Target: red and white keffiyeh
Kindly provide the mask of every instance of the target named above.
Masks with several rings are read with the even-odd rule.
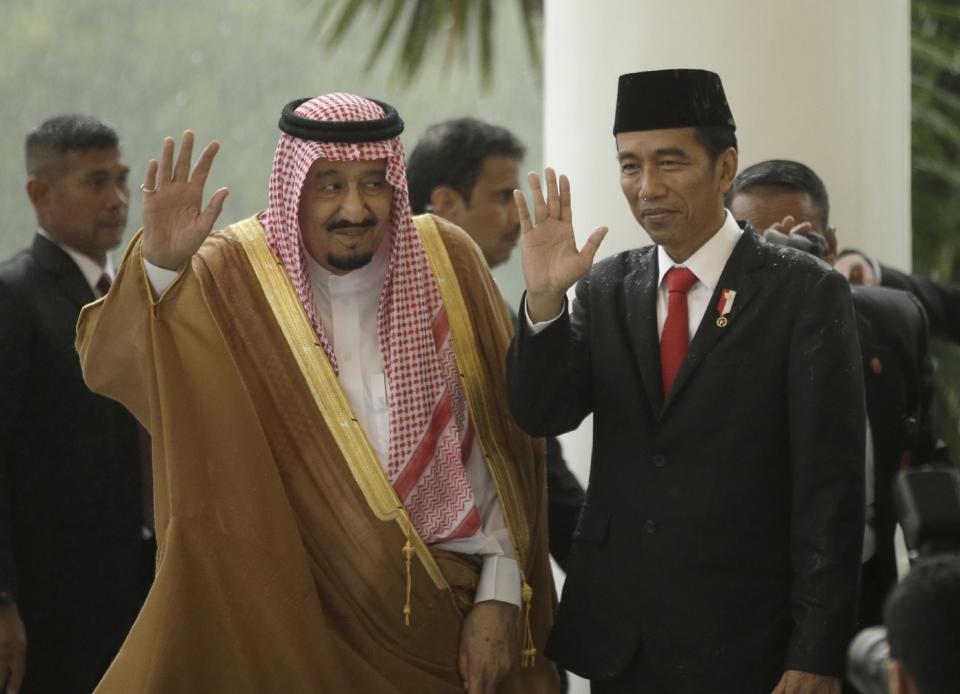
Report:
[[[378,333],[389,390],[390,430],[387,474],[422,538],[430,545],[473,536],[481,527],[481,520],[465,469],[475,439],[455,361],[446,310],[411,216],[403,149],[399,139],[360,143],[335,143],[304,140],[283,133],[277,146],[269,187],[268,206],[262,216],[267,242],[284,267],[332,365],[338,371],[337,360],[314,305],[308,273],[305,268],[298,211],[301,192],[309,168],[319,157],[334,161],[387,160],[386,179],[394,187],[390,225],[392,252],[378,310]],[[366,98],[344,93],[333,93],[310,99],[294,110],[297,116],[327,122],[374,120],[384,118],[383,108]]]

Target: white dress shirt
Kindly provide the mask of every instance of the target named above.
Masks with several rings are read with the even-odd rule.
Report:
[[[102,275],[106,273],[112,283],[115,276],[115,272],[111,258],[107,256],[106,265],[102,266],[93,259],[53,238],[41,227],[37,227],[37,233],[55,244],[70,256],[80,270],[91,289],[95,297],[100,298],[102,294],[97,287]]]
[[[743,232],[729,211],[725,211],[725,219],[719,230],[688,258],[682,263],[677,263],[670,258],[663,246],[657,248],[659,273],[658,282],[657,311],[658,335],[662,335],[668,308],[668,289],[664,280],[666,273],[674,267],[686,267],[699,279],[687,293],[687,300],[689,327],[688,338],[692,340],[706,312],[723,270]]]
[[[387,272],[391,247],[388,234],[368,265],[341,275],[332,274],[305,253],[305,260],[317,312],[337,359],[339,370],[338,380],[381,465],[386,471],[389,448],[389,392],[378,338],[377,319],[379,300]],[[479,444],[476,440],[465,468],[482,521],[482,528],[474,536],[436,544],[437,548],[460,553],[484,555],[475,601],[498,600],[519,606],[522,602],[519,569],[494,483],[484,461]],[[180,273],[157,267],[144,260],[144,267],[155,292],[160,295]]]

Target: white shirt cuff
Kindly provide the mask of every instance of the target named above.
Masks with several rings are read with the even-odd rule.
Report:
[[[519,606],[521,605],[521,585],[519,568],[516,561],[501,555],[484,555],[474,603],[490,600],[495,600]]]
[[[165,290],[173,283],[180,273],[180,270],[172,270],[154,265],[144,258],[142,261],[146,275],[156,295],[162,295]]]
[[[566,308],[566,299],[559,313],[554,318],[544,321],[534,323],[531,318],[525,300],[524,303],[524,312],[527,328],[532,335],[537,335],[562,316]]]

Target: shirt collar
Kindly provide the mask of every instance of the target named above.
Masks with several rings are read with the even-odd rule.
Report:
[[[37,227],[37,233],[52,242],[69,255],[83,275],[91,289],[95,290],[102,275],[106,273],[112,282],[115,275],[112,259],[107,255],[106,265],[102,266],[97,262],[88,256],[56,240],[41,227]]]
[[[682,264],[673,261],[662,246],[657,247],[659,275],[657,286],[661,286],[665,275],[674,266],[686,267],[696,275],[697,279],[712,292],[718,283],[723,270],[743,232],[730,212],[726,209],[724,221],[716,233]]]
[[[342,275],[335,274],[323,267],[308,252],[304,253],[306,267],[313,286],[322,288],[329,292],[332,297],[341,294],[356,293],[381,288],[385,280],[392,247],[391,236],[388,232],[375,252],[370,262],[366,265]]]

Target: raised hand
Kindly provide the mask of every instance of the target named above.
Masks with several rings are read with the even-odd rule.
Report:
[[[533,322],[551,319],[561,311],[565,292],[589,270],[600,244],[607,232],[607,227],[600,227],[593,231],[581,249],[577,250],[572,220],[570,186],[566,175],[558,177],[553,169],[547,168],[545,173],[546,201],[543,195],[539,178],[534,172],[528,175],[534,206],[534,220],[530,215],[525,197],[521,191],[513,191],[521,226],[520,244],[522,257],[522,266],[527,288],[527,309]]]
[[[774,223],[770,228],[785,235],[793,235],[808,236],[812,233],[818,233],[810,222],[798,222],[792,215],[788,215],[780,222]],[[822,258],[831,265],[836,264],[838,243],[835,229],[828,226],[825,231],[821,234],[827,245],[826,253]]]
[[[205,182],[214,158],[219,148],[219,143],[214,141],[205,146],[191,174],[190,168],[194,138],[192,131],[186,130],[183,135],[179,154],[174,165],[173,158],[175,142],[170,136],[164,139],[159,163],[153,159],[148,163],[144,184],[143,219],[143,257],[155,266],[176,270],[180,269],[200,247],[220,214],[229,190],[224,187],[216,191],[205,208],[201,210]]]
[[[858,253],[849,253],[839,258],[834,265],[836,270],[845,276],[852,285],[875,286],[878,284],[876,275],[872,265],[864,256]]]

